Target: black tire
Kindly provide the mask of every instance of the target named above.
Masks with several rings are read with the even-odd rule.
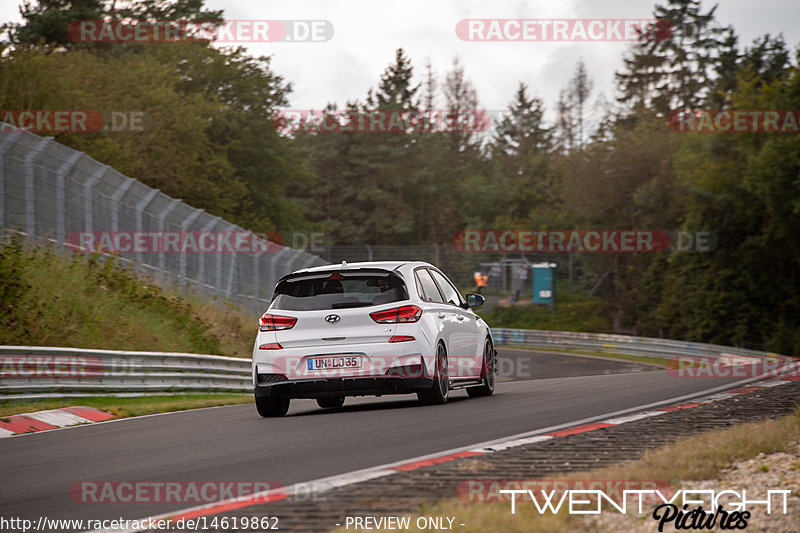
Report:
[[[255,402],[258,413],[264,418],[275,417],[281,417],[286,415],[288,411],[290,403],[290,399],[288,398],[265,396],[261,397],[255,396]]]
[[[483,381],[480,386],[469,387],[466,390],[469,397],[483,397],[490,396],[494,393],[496,365],[496,353],[492,345],[491,341],[487,338],[485,342],[484,348],[483,371],[482,369]]]
[[[431,388],[418,391],[417,395],[420,402],[429,405],[446,403],[449,396],[449,378],[447,356],[446,350],[443,344],[439,344],[437,351],[434,380]]]
[[[324,408],[339,408],[343,406],[345,401],[344,395],[339,397],[333,397],[319,398],[316,400],[319,407]]]

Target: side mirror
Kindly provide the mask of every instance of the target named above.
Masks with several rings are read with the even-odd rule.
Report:
[[[482,295],[473,293],[466,294],[466,306],[469,308],[475,308],[480,307],[485,303],[485,299]]]

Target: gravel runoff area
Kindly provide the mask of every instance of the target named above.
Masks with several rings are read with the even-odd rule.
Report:
[[[780,498],[772,498],[775,507],[770,515],[761,505],[750,507],[751,516],[747,521],[746,530],[773,533],[796,533],[800,528],[800,495],[797,491],[800,487],[800,443],[794,443],[788,451],[767,454],[761,453],[754,458],[737,462],[731,467],[723,471],[716,479],[710,480],[685,482],[683,486],[695,490],[712,490],[719,491],[724,489],[737,490],[746,489],[749,499],[763,499],[768,490],[782,489],[793,491],[787,499],[786,514],[779,506],[781,502]],[[619,531],[658,532],[658,521],[654,520],[650,513],[639,516],[631,514],[625,515],[611,512],[601,514],[593,519],[593,526],[599,531],[615,532]],[[674,524],[664,525],[664,531],[674,531]],[[713,529],[720,530],[718,525]]]
[[[456,497],[458,484],[468,480],[502,480],[559,479],[559,475],[618,464],[638,458],[647,450],[706,431],[727,428],[740,423],[776,418],[794,411],[800,403],[800,382],[791,382],[775,387],[765,388],[690,408],[677,410],[658,416],[512,448],[480,456],[462,458],[322,492],[317,495],[311,486],[305,496],[250,506],[224,513],[224,516],[271,516],[280,518],[280,529],[291,531],[326,531],[334,529],[348,516],[390,516],[417,513],[437,500]],[[764,473],[758,470],[767,458],[754,458],[756,473],[749,473],[747,462],[722,475],[721,480],[728,481],[724,476],[744,476],[744,481],[730,480],[756,490],[773,482],[772,477],[791,471],[791,465],[798,460],[795,454],[785,454],[768,460],[782,462]],[[785,473],[785,484],[793,483],[795,493],[798,485],[796,477]],[[774,514],[763,521],[773,527],[781,527]],[[632,523],[626,526],[611,525],[609,530],[620,531],[636,527]],[[773,531],[799,531],[796,522],[793,527]],[[708,486],[716,486],[717,480],[710,480]],[[799,516],[794,512],[786,519]]]

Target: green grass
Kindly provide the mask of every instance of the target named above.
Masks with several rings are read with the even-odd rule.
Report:
[[[135,397],[94,397],[34,400],[28,401],[11,401],[0,403],[0,416],[6,417],[11,415],[78,405],[96,408],[110,413],[119,418],[129,417],[207,407],[254,402],[252,394],[191,394]]]
[[[497,345],[501,347],[516,349],[521,349],[544,352],[560,352],[579,355],[587,355],[612,359],[616,359],[649,364],[653,364],[664,368],[669,359],[656,357],[600,352],[593,351],[562,348],[545,348],[510,345]]]
[[[129,270],[113,257],[78,254],[68,257],[47,246],[35,247],[25,246],[18,240],[8,240],[0,248],[0,345],[26,345],[152,351],[185,352],[247,357],[251,355],[257,317],[248,316],[227,302],[208,302],[189,293],[163,289]]]

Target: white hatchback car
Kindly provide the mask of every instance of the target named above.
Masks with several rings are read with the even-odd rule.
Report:
[[[467,293],[466,301],[444,274],[431,264],[420,262],[367,262],[348,265],[344,263],[300,270],[284,277],[277,283],[270,306],[261,318],[252,358],[252,371],[257,411],[265,417],[286,415],[291,398],[315,398],[321,407],[341,407],[346,396],[355,396],[416,393],[422,403],[445,403],[452,389],[465,388],[470,396],[488,396],[493,393],[496,356],[489,326],[470,309],[484,304],[483,296]]]

